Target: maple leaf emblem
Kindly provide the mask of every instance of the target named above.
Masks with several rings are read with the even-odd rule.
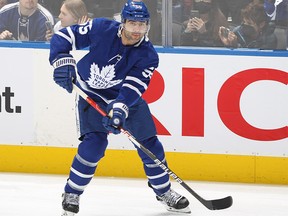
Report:
[[[101,72],[97,64],[93,63],[90,68],[90,76],[87,82],[88,84],[91,88],[100,89],[106,89],[116,85],[122,82],[122,80],[113,80],[114,77],[115,79],[115,70],[114,65],[109,65],[102,67],[102,68]]]

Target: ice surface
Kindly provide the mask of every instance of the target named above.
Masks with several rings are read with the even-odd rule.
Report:
[[[288,186],[262,185],[226,183],[185,181],[188,185],[200,195],[206,199],[222,198],[231,195],[235,201],[233,205],[230,209],[212,211],[207,209],[178,183],[172,180],[172,187],[178,192],[186,196],[190,202],[191,216],[288,216]],[[145,179],[108,178],[101,177],[95,177],[85,191],[80,200],[80,212],[76,216],[161,216],[184,215],[186,214],[173,213],[167,212],[163,205],[157,202],[151,189],[148,187]],[[11,173],[0,173],[0,216],[61,216],[61,196],[67,176],[56,175],[23,174]]]

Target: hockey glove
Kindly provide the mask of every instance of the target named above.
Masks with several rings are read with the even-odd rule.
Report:
[[[106,110],[108,114],[108,116],[103,117],[102,121],[103,125],[106,129],[114,134],[118,134],[121,132],[119,127],[124,127],[125,125],[125,121],[128,116],[129,109],[128,108],[126,105],[120,102],[115,101],[108,104],[108,105]]]
[[[72,93],[73,88],[72,83],[73,81],[76,77],[76,72],[75,68],[76,66],[76,62],[71,54],[60,54],[56,57],[58,58],[53,62],[54,72],[53,78],[56,83],[60,86],[67,90],[70,93]]]

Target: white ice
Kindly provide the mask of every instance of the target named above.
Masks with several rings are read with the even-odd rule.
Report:
[[[186,196],[190,202],[191,214],[181,214],[167,212],[163,205],[157,202],[153,193],[148,187],[145,179],[136,179],[95,177],[85,191],[80,200],[80,212],[76,216],[170,216],[174,215],[209,216],[288,216],[288,186],[246,184],[184,181],[200,195],[206,199],[212,199],[225,197],[229,195],[233,197],[234,201],[233,205],[229,209],[212,211],[207,209],[178,183],[172,180],[172,187],[178,192]],[[67,176],[55,175],[21,174],[13,173],[0,173],[0,216],[61,216],[61,195]]]

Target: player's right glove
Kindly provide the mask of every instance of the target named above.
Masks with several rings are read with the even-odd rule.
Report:
[[[67,90],[70,93],[72,93],[73,88],[72,83],[73,81],[76,77],[76,72],[75,68],[76,66],[76,62],[72,55],[68,54],[59,54],[55,60],[53,62],[54,71],[53,78],[56,83],[60,86]]]
[[[114,134],[118,134],[121,132],[119,128],[120,127],[124,127],[126,118],[128,117],[129,108],[123,103],[115,101],[114,101],[109,104],[108,105],[106,111],[107,109],[108,116],[104,116],[102,120],[103,125],[106,129]]]

